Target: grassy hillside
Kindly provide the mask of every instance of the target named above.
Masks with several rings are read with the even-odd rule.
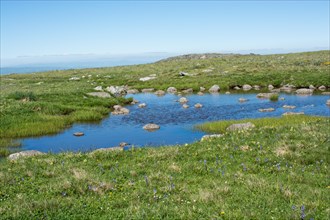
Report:
[[[196,92],[202,86],[208,88],[215,84],[219,84],[223,92],[237,85],[247,84],[265,86],[271,84],[277,87],[288,83],[300,87],[312,85],[317,86],[324,85],[330,88],[330,56],[329,51],[271,55],[213,55],[207,54],[176,57],[151,64],[103,68],[56,71],[32,74],[8,75],[1,76],[0,113],[0,154],[8,154],[8,150],[3,146],[14,145],[12,138],[34,136],[56,133],[75,122],[82,121],[92,121],[99,120],[108,114],[113,104],[123,104],[130,101],[113,97],[106,99],[86,96],[86,92],[92,92],[96,86],[125,85],[138,89],[146,88],[165,89],[171,86],[181,89],[193,88]],[[156,79],[144,82],[139,79],[156,73]],[[190,76],[179,77],[179,71],[189,72]],[[68,80],[72,77],[78,77],[80,80]]]
[[[10,162],[6,160],[0,161],[0,219],[174,219],[327,219],[330,214],[328,202],[330,198],[329,165],[330,159],[329,118],[312,119],[300,116],[300,124],[288,118],[286,125],[281,123],[271,127],[261,125],[250,131],[227,133],[221,138],[213,139],[184,146],[154,148],[132,149],[128,151],[47,155]],[[258,123],[251,119],[251,123]]]

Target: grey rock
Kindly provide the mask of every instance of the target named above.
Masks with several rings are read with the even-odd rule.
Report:
[[[145,108],[147,106],[146,103],[142,103],[137,106],[140,108]]]
[[[242,89],[243,87],[243,90],[247,91],[252,89],[252,86],[247,84],[243,85]]]
[[[147,89],[142,89],[142,93],[149,93],[154,92],[154,88],[145,88]]]
[[[193,93],[193,89],[192,88],[188,88],[190,89],[182,90],[182,93]]]
[[[200,91],[201,92],[199,92],[196,94],[201,96],[205,94],[204,93]]]
[[[90,92],[92,93],[87,93],[87,95],[96,97],[105,98],[110,98],[111,96],[109,93],[105,92]]]
[[[259,85],[255,85],[253,86],[254,90],[260,90],[260,86]]]
[[[290,105],[284,105],[283,108],[288,109],[292,109],[296,108],[296,106]]]
[[[226,94],[232,94],[228,91],[226,92],[224,93]]]
[[[143,126],[143,129],[150,131],[154,131],[160,129],[160,126],[156,124],[147,124]]]
[[[102,86],[98,86],[94,88],[94,90],[99,91],[103,91]]]
[[[165,95],[165,91],[161,90],[157,90],[154,94],[158,96],[162,96]]]
[[[322,91],[326,90],[326,87],[323,85],[317,88]]]
[[[35,156],[39,155],[43,155],[46,154],[39,151],[33,150],[26,150],[28,151],[23,151],[16,153],[10,154],[8,157],[9,160],[16,160],[20,158],[27,157]]]
[[[79,81],[80,79],[80,77],[77,77],[75,76],[68,79],[71,81]]]
[[[311,86],[310,84],[309,89],[313,89],[313,90],[317,88],[312,85]]]
[[[188,107],[189,109],[189,105],[185,104],[183,104],[182,107],[187,109]]]
[[[236,90],[240,90],[241,88],[238,86],[236,86],[232,89]]]
[[[274,89],[274,86],[272,85],[268,85],[268,89],[270,90]]]
[[[115,105],[114,107],[113,105],[114,111],[112,111],[112,115],[124,115],[129,114],[130,111],[126,108],[123,107],[119,105]]]
[[[106,88],[106,91],[110,92],[113,95],[117,97],[122,96],[127,94],[127,87],[125,86],[110,86]]]
[[[178,90],[174,87],[169,87],[167,90],[168,93],[176,93],[177,91]]]
[[[272,94],[273,95],[275,93],[260,93],[256,95],[258,96],[256,97],[261,98],[270,98]]]
[[[139,93],[139,90],[135,89],[129,89],[128,91],[127,89],[127,94],[135,94]]]
[[[210,93],[215,93],[219,92],[220,88],[218,85],[213,85],[209,90]]]
[[[192,75],[186,72],[181,71],[179,74],[181,76],[189,76]]]
[[[233,124],[226,128],[227,131],[244,130],[251,129],[255,127],[255,125],[253,123],[249,122],[246,123],[234,124]]]
[[[203,92],[207,89],[205,87],[200,87],[200,92]]]
[[[296,90],[296,93],[299,95],[310,95],[314,92],[313,91],[312,89],[303,88],[301,89]]]

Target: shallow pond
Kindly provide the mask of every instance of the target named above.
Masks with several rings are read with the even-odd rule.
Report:
[[[170,145],[190,143],[200,139],[205,133],[193,129],[194,125],[208,121],[234,119],[272,117],[279,117],[285,112],[291,111],[296,112],[303,112],[308,115],[330,116],[330,108],[325,104],[329,96],[325,95],[300,96],[289,94],[279,94],[286,100],[280,100],[276,102],[272,102],[267,99],[258,99],[255,94],[206,94],[202,96],[194,95],[187,95],[189,108],[185,110],[177,101],[180,97],[176,95],[169,94],[159,97],[153,94],[137,94],[128,96],[147,104],[147,108],[140,108],[136,105],[126,106],[130,111],[129,115],[116,115],[108,117],[97,124],[75,124],[70,128],[56,135],[22,139],[22,150],[37,150],[45,152],[78,151],[87,151],[99,148],[117,146],[121,142],[126,142],[135,146],[153,146]],[[152,132],[145,131],[141,128],[148,123],[155,123],[161,126],[159,130]],[[275,108],[274,112],[258,112],[259,108]],[[295,105],[296,109],[285,109],[281,107],[284,105]],[[79,137],[73,136],[73,132],[82,132],[86,135]],[[243,103],[238,102],[238,98],[244,98],[250,100]],[[199,109],[192,107],[197,103],[201,103],[203,107]]]

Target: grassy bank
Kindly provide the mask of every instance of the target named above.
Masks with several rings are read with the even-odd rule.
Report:
[[[250,131],[227,133],[221,138],[209,140],[188,145],[159,148],[134,149],[122,152],[106,152],[79,154],[68,153],[55,155],[47,155],[22,159],[14,162],[0,161],[0,216],[4,219],[163,219],[303,219],[327,219],[330,214],[328,203],[330,199],[329,166],[330,159],[329,118],[306,118],[303,123],[298,124],[292,120],[272,126],[263,124]],[[259,120],[248,120],[257,125]]]
[[[324,85],[330,87],[329,68],[329,51],[271,55],[233,55],[214,57],[203,59],[199,56],[194,56],[188,59],[176,58],[150,64],[104,68],[54,71],[32,74],[17,74],[0,76],[1,87],[0,100],[0,138],[4,140],[0,142],[0,152],[9,153],[4,147],[14,144],[10,140],[21,137],[35,136],[56,133],[75,122],[86,121],[96,121],[101,119],[109,113],[111,107],[115,104],[125,104],[125,100],[112,97],[105,99],[87,96],[86,93],[94,91],[95,86],[126,85],[138,89],[146,88],[165,89],[171,86],[181,89],[193,88],[197,92],[200,86],[208,88],[215,84],[220,85],[222,92],[238,85],[249,84],[266,87],[269,83],[277,87],[286,84],[292,84],[298,87],[302,87],[311,85],[317,86]],[[156,79],[143,82],[139,79],[156,73]],[[190,76],[179,77],[179,71],[189,72]],[[74,76],[78,80],[69,80]]]

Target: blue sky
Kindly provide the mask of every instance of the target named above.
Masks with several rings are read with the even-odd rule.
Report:
[[[179,1],[164,1],[158,2],[144,1],[6,1],[1,0],[1,60],[23,56],[34,56],[76,54],[136,54],[154,52],[181,53],[202,52],[213,52],[274,49],[294,50],[299,49],[329,48],[329,1]]]

